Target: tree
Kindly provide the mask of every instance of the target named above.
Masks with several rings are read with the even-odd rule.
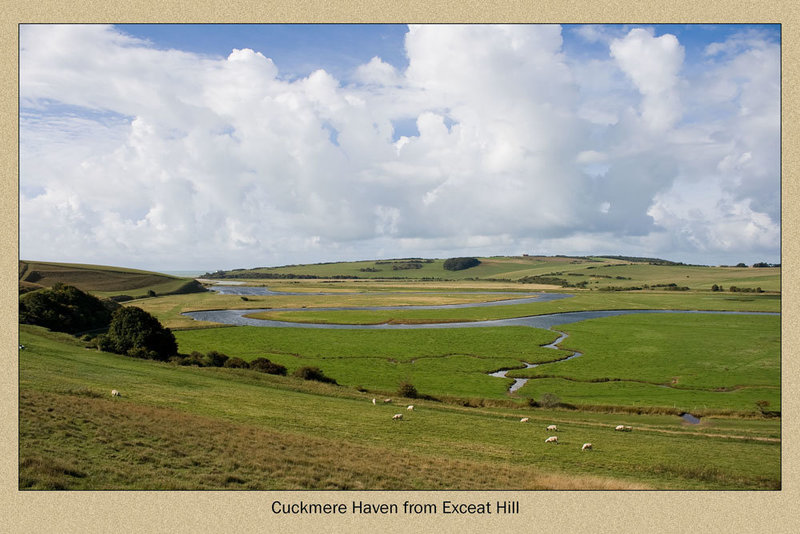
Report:
[[[443,267],[445,270],[449,270],[454,271],[467,269],[478,265],[482,262],[476,258],[472,257],[460,257],[456,258],[450,258],[444,261]]]
[[[155,317],[140,308],[131,306],[120,308],[113,313],[108,333],[101,343],[110,348],[112,352],[122,354],[139,356],[144,354],[153,359],[165,361],[171,356],[177,354],[177,343],[170,329],[163,327]]]
[[[50,288],[37,290],[23,294],[19,298],[19,322],[25,324],[32,324],[45,327],[55,331],[74,333],[107,327],[111,319],[111,312],[108,306],[99,299],[75,287],[61,283],[56,283]]]

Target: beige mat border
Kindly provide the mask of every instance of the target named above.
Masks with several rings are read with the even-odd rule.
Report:
[[[788,1],[673,1],[662,5],[627,0],[607,6],[595,1],[494,2],[460,1],[290,1],[176,1],[172,0],[59,2],[34,0],[26,2],[3,2],[0,26],[0,42],[3,53],[0,98],[2,140],[0,194],[2,209],[0,272],[0,351],[3,367],[0,377],[0,532],[270,532],[534,532],[542,530],[568,532],[794,532],[800,524],[796,443],[798,404],[798,314],[791,309],[797,292],[797,210],[792,206],[798,198],[797,148],[798,132],[798,4]],[[17,110],[18,23],[119,22],[369,22],[676,23],[782,23],[783,110],[782,115],[782,212],[783,318],[782,322],[783,438],[783,490],[766,492],[309,492],[18,492],[17,487],[17,296],[18,224],[18,133]],[[458,501],[519,500],[522,511],[513,516],[407,518],[402,516],[364,517],[275,516],[270,510],[272,500],[343,503],[358,499],[373,503],[410,501],[439,503],[446,498]]]

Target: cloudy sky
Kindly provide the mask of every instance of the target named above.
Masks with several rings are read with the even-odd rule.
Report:
[[[780,26],[729,25],[649,26],[505,25],[262,25],[21,25],[20,34],[20,255],[23,259],[107,264],[158,270],[204,270],[378,258],[521,254],[626,254],[711,265],[780,261]]]

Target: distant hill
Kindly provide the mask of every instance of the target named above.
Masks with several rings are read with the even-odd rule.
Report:
[[[357,279],[414,280],[477,280],[486,281],[501,280],[561,288],[605,290],[658,290],[662,291],[711,290],[714,285],[728,291],[730,287],[777,292],[780,288],[780,269],[771,267],[755,269],[750,267],[714,267],[684,264],[663,259],[622,256],[524,256],[478,257],[479,264],[460,271],[446,270],[442,259],[405,258],[347,262],[292,265],[246,269],[223,270],[204,274],[201,278],[264,281],[290,279],[314,279],[353,280]]]
[[[24,292],[45,287],[50,287],[58,281],[100,296],[123,300],[127,297],[134,298],[147,296],[151,291],[158,295],[188,293],[204,291],[202,285],[190,278],[185,278],[147,271],[117,267],[93,265],[28,261],[19,261],[19,281],[20,291]]]

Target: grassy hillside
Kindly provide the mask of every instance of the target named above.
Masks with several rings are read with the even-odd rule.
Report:
[[[366,279],[440,279],[444,280],[497,279],[538,283],[535,277],[543,277],[564,281],[572,285],[585,283],[586,288],[661,286],[670,284],[700,290],[709,290],[715,284],[728,290],[731,285],[754,289],[760,286],[763,291],[780,291],[780,268],[724,267],[693,266],[680,264],[634,261],[615,258],[588,258],[523,256],[480,258],[480,265],[459,271],[444,270],[444,260],[414,259],[368,261],[285,266],[270,268],[241,269],[215,272],[213,277],[260,280],[269,280],[273,277],[304,277],[330,278],[343,277]],[[562,282],[549,282],[555,287],[560,287]]]
[[[20,398],[20,489],[304,489],[594,489],[657,488],[688,489],[780,489],[780,424],[779,420],[705,418],[703,425],[686,427],[677,416],[599,414],[501,406],[494,408],[472,408],[415,400],[415,412],[405,412],[401,422],[391,420],[402,402],[373,406],[370,395],[350,388],[232,369],[180,367],[89,350],[74,338],[23,325],[20,330]],[[559,425],[559,445],[544,444],[547,423]],[[633,425],[633,433],[614,432],[615,424]],[[580,452],[583,442],[593,442],[594,451]],[[111,388],[121,390],[122,397],[110,398]],[[519,424],[520,416],[530,416],[531,424]]]
[[[49,287],[58,282],[68,284],[101,297],[127,295],[135,298],[145,296],[152,290],[158,295],[186,293],[203,290],[193,279],[176,277],[159,273],[117,267],[77,264],[19,261],[19,281],[21,286],[30,289]]]

